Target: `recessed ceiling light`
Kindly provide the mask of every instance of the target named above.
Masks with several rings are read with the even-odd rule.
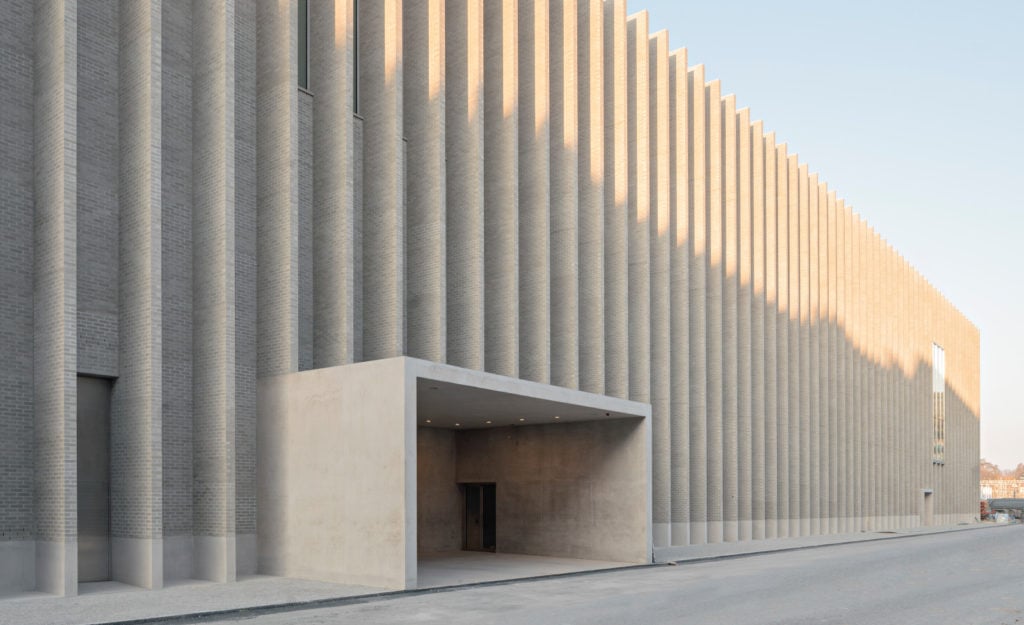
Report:
[[[520,422],[525,421],[525,418],[520,417],[519,420]]]
[[[492,422],[491,420],[488,420],[484,423],[489,424],[493,423]]]
[[[427,423],[431,423],[431,420],[430,419],[426,419],[425,422]]]
[[[462,424],[458,423],[453,424],[458,427],[458,426],[462,426],[460,425]]]
[[[559,415],[555,415],[554,418],[555,419],[560,419],[560,416]]]

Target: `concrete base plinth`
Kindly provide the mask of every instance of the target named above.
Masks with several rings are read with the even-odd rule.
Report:
[[[36,541],[0,541],[0,596],[18,593],[33,590],[36,586]]]
[[[671,523],[671,545],[676,546],[686,545],[690,544],[690,523]]]
[[[653,539],[655,547],[668,546],[672,544],[671,536],[672,534],[671,524],[667,523],[653,523]]]
[[[191,579],[193,575],[193,537],[189,535],[178,535],[174,536],[164,536],[163,542],[164,581],[187,579]]]
[[[42,592],[67,596],[73,596],[77,594],[78,545],[76,540],[72,539],[62,542],[40,541],[35,542],[35,589]]]
[[[235,536],[236,567],[236,576],[249,575],[253,575],[257,573],[257,538],[256,534],[239,534]]]
[[[163,587],[163,539],[157,538],[134,538],[112,537],[112,567],[114,580],[147,589],[158,589]]]
[[[195,549],[193,572],[194,578],[218,582],[233,582],[236,578],[236,568],[237,564],[235,536],[194,536],[193,541]]]

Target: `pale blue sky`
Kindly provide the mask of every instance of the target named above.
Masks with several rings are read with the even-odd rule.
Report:
[[[1005,468],[1024,461],[1024,320],[1024,200],[1024,2],[1016,0],[993,2],[874,0],[841,2],[797,0],[719,2],[715,0],[629,0],[629,11],[649,10],[651,31],[669,29],[671,48],[687,47],[690,65],[704,63],[709,79],[721,78],[724,93],[736,93],[737,100],[804,161],[981,329],[982,338],[982,410],[981,455]]]

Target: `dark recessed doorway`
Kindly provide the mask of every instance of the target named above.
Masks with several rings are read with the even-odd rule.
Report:
[[[77,524],[78,546],[78,582],[106,581],[111,579],[110,500],[110,420],[111,380],[96,377],[78,376],[77,381]]]
[[[480,484],[461,484],[464,494],[465,511],[464,518],[463,549],[473,551],[483,551],[496,552],[496,490],[494,482]]]

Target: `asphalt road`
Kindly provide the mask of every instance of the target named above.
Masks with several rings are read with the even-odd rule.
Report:
[[[1024,525],[991,528],[828,547],[673,566],[661,566],[407,596],[354,604],[216,621],[220,624],[287,625],[424,623],[465,624],[493,623],[535,625],[571,623],[620,625],[637,623],[777,624],[796,625],[814,623],[862,625],[1024,624]]]

